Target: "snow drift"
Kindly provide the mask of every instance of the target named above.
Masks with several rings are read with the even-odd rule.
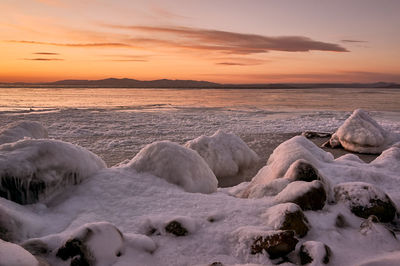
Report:
[[[161,141],[145,146],[126,166],[134,169],[139,172],[146,172],[164,179],[169,182],[178,185],[188,192],[211,193],[215,192],[217,189],[218,182],[215,176],[204,160],[197,152],[174,143],[167,141]]]
[[[30,140],[29,139],[7,144],[0,145],[0,196],[21,204],[29,204],[37,202],[51,195],[61,191],[68,185],[74,185],[79,183],[83,180],[106,166],[103,160],[96,155],[81,147],[65,142],[53,140]]]
[[[0,145],[6,143],[11,143],[26,138],[39,139],[43,139],[48,137],[48,132],[40,123],[31,121],[23,121],[21,122],[17,122],[9,124],[4,127],[0,128]]]

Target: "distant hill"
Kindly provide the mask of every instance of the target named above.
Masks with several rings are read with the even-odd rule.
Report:
[[[17,87],[42,87],[49,88],[53,87],[60,88],[79,88],[77,87],[86,88],[231,88],[235,89],[254,88],[268,88],[272,89],[285,88],[363,88],[400,88],[400,84],[396,83],[381,82],[373,83],[281,83],[259,84],[222,84],[205,81],[185,80],[175,80],[163,79],[146,81],[124,78],[122,79],[112,78],[96,80],[62,80],[54,82],[40,83],[24,83],[20,82],[16,83],[0,83],[0,87],[4,88]]]

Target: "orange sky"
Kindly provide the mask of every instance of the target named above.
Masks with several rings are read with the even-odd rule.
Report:
[[[113,77],[123,77],[147,80],[164,78],[205,80],[226,83],[309,82],[363,82],[386,81],[400,82],[400,35],[397,31],[400,27],[400,1],[394,0],[373,1],[369,0],[304,1],[242,0],[189,0],[151,1],[139,0],[131,1],[113,0],[2,0],[0,12],[0,82],[11,82],[22,81],[31,82],[67,79],[97,79]]]

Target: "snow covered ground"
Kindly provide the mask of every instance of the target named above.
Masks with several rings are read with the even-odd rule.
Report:
[[[49,111],[11,112],[7,111],[0,113],[0,126],[23,120],[39,122],[46,128],[50,139],[55,139],[81,146],[101,157],[109,167],[92,172],[77,185],[67,186],[58,194],[34,204],[23,206],[0,197],[0,227],[15,230],[7,235],[41,260],[46,260],[52,265],[68,265],[85,261],[92,265],[222,265],[253,264],[271,265],[282,262],[286,265],[299,264],[307,260],[307,253],[313,258],[312,265],[320,265],[326,262],[325,253],[330,253],[328,265],[395,265],[400,259],[400,238],[398,214],[388,223],[378,223],[355,215],[350,203],[340,197],[335,202],[334,187],[344,182],[349,191],[362,191],[362,181],[372,185],[367,194],[374,200],[385,200],[386,194],[395,206],[400,206],[400,146],[393,147],[368,165],[351,154],[336,160],[302,137],[297,137],[279,148],[273,157],[276,167],[266,166],[255,181],[264,184],[275,178],[283,179],[287,169],[298,159],[305,159],[313,164],[321,178],[311,182],[292,180],[276,185],[277,194],[254,198],[234,197],[238,192],[254,185],[246,182],[232,188],[219,188],[216,192],[208,194],[186,192],[184,183],[162,176],[169,166],[180,167],[146,152],[161,172],[139,169],[130,161],[143,147],[156,141],[169,140],[182,145],[202,135],[211,136],[219,129],[238,135],[259,155],[263,166],[275,146],[296,134],[306,130],[335,132],[352,113],[348,111],[283,111],[275,112],[264,110],[219,108],[158,107],[145,109],[124,108],[60,109]],[[274,241],[281,219],[267,218],[272,215],[283,215],[282,208],[272,207],[297,193],[305,193],[321,181],[325,189],[330,189],[321,210],[303,210],[309,229],[304,237],[295,236],[298,242],[294,250],[285,256],[271,259],[271,252],[263,248],[264,240]],[[400,112],[368,112],[374,120],[389,132],[400,133]],[[0,242],[0,265],[18,265],[5,251],[19,248]],[[37,265],[29,255],[19,250],[27,265]],[[170,152],[173,161],[176,152],[185,158],[186,153],[180,149]],[[368,204],[368,198],[363,196],[356,203]],[[300,192],[292,188],[297,182],[302,182]],[[183,169],[177,175],[190,171]],[[285,194],[279,195],[279,190],[284,190]],[[201,179],[194,172],[193,178]],[[287,210],[299,210],[296,206]],[[75,160],[81,161],[77,154]]]

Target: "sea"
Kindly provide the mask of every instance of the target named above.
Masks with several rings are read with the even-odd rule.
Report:
[[[168,140],[182,144],[201,135],[211,135],[220,130],[238,135],[265,161],[276,146],[285,140],[304,131],[334,132],[354,110],[360,108],[368,111],[375,120],[388,130],[400,132],[400,89],[342,88],[284,89],[183,89],[93,88],[0,88],[0,128],[16,121],[26,120],[39,122],[48,129],[49,137],[83,146],[103,158],[109,167],[131,160],[145,145],[161,140]]]

